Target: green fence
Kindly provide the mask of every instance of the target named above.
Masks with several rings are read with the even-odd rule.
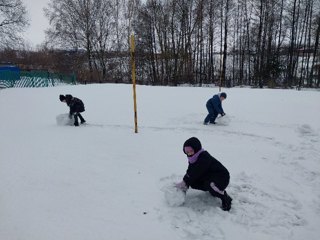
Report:
[[[24,71],[16,72],[8,70],[3,70],[5,71],[0,71],[0,88],[23,87],[49,87],[68,84],[76,84],[76,78],[75,74],[69,74],[71,75],[55,73],[50,73],[46,71]]]

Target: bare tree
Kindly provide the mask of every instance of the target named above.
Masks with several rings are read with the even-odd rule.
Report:
[[[207,59],[206,66],[206,71],[208,83],[214,83],[215,81],[215,60],[214,62],[215,43],[214,39],[215,35],[215,22],[217,18],[216,16],[217,2],[216,0],[210,0],[209,2],[208,0],[207,13],[207,20],[206,22],[207,26],[206,25],[207,32],[207,48],[206,55],[207,53],[206,61]]]
[[[49,19],[50,25],[50,29],[46,33],[49,42],[52,46],[64,48],[85,49],[87,56],[87,60],[92,81],[93,76],[93,68],[94,64],[93,57],[93,41],[95,22],[96,18],[94,6],[94,0],[85,0],[81,1],[75,0],[51,0],[48,6],[45,10],[46,15]]]
[[[316,29],[314,35],[315,40],[314,47],[312,62],[311,70],[310,75],[310,79],[309,86],[312,87],[312,81],[314,77],[315,67],[316,58],[318,58],[317,72],[318,72],[317,79],[315,82],[315,86],[318,87],[320,86],[320,63],[319,65],[320,59],[319,48],[320,30],[320,14],[318,14],[314,22],[315,28]]]
[[[4,48],[4,47],[8,48],[13,47],[17,44],[22,42],[21,34],[29,24],[29,22],[27,18],[27,14],[26,9],[21,0],[0,0],[0,48]]]
[[[94,25],[93,32],[93,40],[92,38],[94,52],[99,63],[99,66],[97,66],[97,70],[101,69],[102,75],[99,81],[105,81],[107,76],[107,52],[113,47],[111,38],[114,24],[113,12],[115,8],[112,1],[104,0],[94,0],[94,6],[96,18]],[[117,44],[115,44],[115,48],[117,48]]]

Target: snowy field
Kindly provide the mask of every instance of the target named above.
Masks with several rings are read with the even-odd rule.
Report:
[[[167,87],[137,86],[138,121],[139,133],[134,132],[132,85],[101,84],[97,85],[60,86],[52,88],[25,88],[0,90],[0,240],[214,240],[218,239],[235,240],[302,240],[318,240],[320,232],[320,92],[315,90],[304,91],[238,88],[222,89],[229,95],[223,103],[226,116],[218,120],[218,125],[202,126],[206,111],[205,104],[208,98],[218,92],[217,88]],[[191,136],[199,137],[204,148],[227,167],[231,175],[231,181],[227,191],[233,199],[232,211],[226,213],[220,209],[220,200],[212,198],[208,193],[194,190],[188,190],[185,204],[179,207],[172,207],[165,192],[175,182],[180,181],[187,167],[187,160],[182,151],[183,142]],[[89,124],[79,127],[57,125],[56,117],[68,112],[67,106],[59,101],[58,94],[71,94],[82,99],[87,110],[83,115]]]

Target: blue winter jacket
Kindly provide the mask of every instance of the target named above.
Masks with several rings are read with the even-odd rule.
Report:
[[[212,97],[212,98],[207,101],[207,107],[208,105],[210,106],[219,114],[225,113],[224,112],[224,111],[222,107],[222,103],[220,99],[220,95],[218,94],[217,94]]]

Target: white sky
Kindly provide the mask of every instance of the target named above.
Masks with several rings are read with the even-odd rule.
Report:
[[[45,35],[44,31],[49,27],[49,23],[47,19],[44,15],[43,8],[46,7],[49,2],[49,0],[22,0],[22,1],[26,7],[28,12],[28,16],[30,20],[30,25],[26,32],[25,33],[25,40],[31,44],[31,46],[35,46],[42,43],[45,39]]]

